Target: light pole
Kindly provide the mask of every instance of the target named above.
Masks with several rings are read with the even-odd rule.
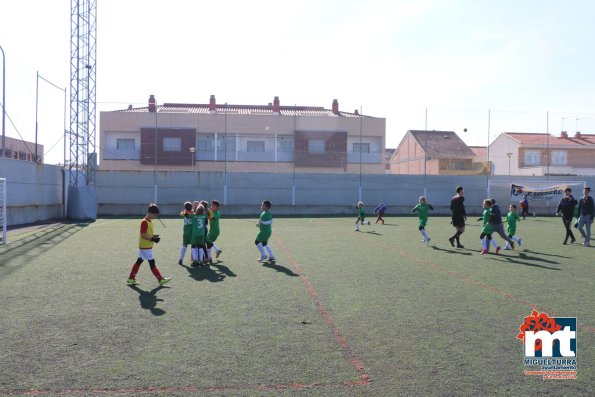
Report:
[[[581,118],[576,118],[575,121],[575,133],[578,133],[579,132],[578,127],[578,121],[583,119]]]
[[[191,154],[191,163],[192,171],[194,171],[194,167],[195,159],[194,154],[196,151],[196,147],[190,147],[189,150]]]
[[[2,149],[1,153],[2,157],[5,157],[5,117],[6,113],[5,106],[5,68],[6,70],[5,63],[5,54],[3,49],[1,45],[0,48],[1,53],[2,51],[3,63],[3,83],[2,81],[3,86],[2,107]]]
[[[511,158],[513,154],[514,153],[509,152],[507,153],[506,154],[508,158],[508,174],[510,177],[511,173]]]

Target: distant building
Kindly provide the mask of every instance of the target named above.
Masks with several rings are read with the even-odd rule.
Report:
[[[30,161],[34,161],[36,151],[35,150],[35,143],[9,137],[5,137],[5,157],[14,159],[19,160]],[[37,144],[37,163],[43,163],[44,149],[43,145]],[[0,156],[2,156],[2,148],[0,144]]]
[[[532,176],[555,175],[580,175],[591,176],[595,175],[595,135],[578,133],[571,137],[565,132],[558,136],[542,133],[517,133],[507,132],[499,135],[490,145],[490,160],[493,165],[493,175],[523,175]]]
[[[300,172],[385,173],[385,119],[341,111],[337,100],[333,101],[331,110],[312,106],[282,106],[278,97],[267,105],[242,105],[218,104],[213,94],[207,104],[156,103],[155,97],[151,94],[147,107],[135,108],[100,113],[100,170],[128,170],[147,169],[170,170],[276,172]]]
[[[390,159],[390,168],[391,174],[425,174],[434,175],[457,174],[473,174],[482,172],[474,166],[475,154],[460,138],[457,134],[451,131],[441,131],[409,130]]]

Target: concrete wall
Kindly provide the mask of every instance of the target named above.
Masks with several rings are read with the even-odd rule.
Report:
[[[0,158],[0,178],[7,178],[7,226],[22,224],[40,222],[52,219],[58,219],[63,217],[63,173],[61,167],[5,158]]]
[[[260,202],[266,199],[272,202],[275,215],[355,215],[354,207],[360,196],[368,213],[372,213],[377,204],[382,202],[389,206],[388,215],[410,214],[420,195],[426,194],[428,200],[435,208],[434,214],[449,214],[449,205],[457,184],[465,187],[466,204],[469,214],[480,214],[482,200],[488,196],[488,176],[472,175],[467,176],[415,175],[339,174],[289,173],[207,172],[164,171],[98,171],[96,177],[97,205],[97,216],[139,216],[145,213],[148,202],[158,202],[164,216],[174,216],[181,210],[184,200],[217,200],[225,203],[222,212],[228,216],[241,215],[254,216],[259,213]],[[8,225],[23,224],[63,217],[63,180],[61,167],[0,158],[0,176],[8,179]],[[490,176],[491,186],[490,196],[495,198],[504,211],[510,202],[510,182],[519,184],[540,181],[543,188],[558,181],[585,181],[591,187],[595,186],[595,178],[574,177],[552,178]],[[537,211],[538,215],[551,215],[557,203],[542,203],[532,202],[531,209]],[[576,198],[583,194],[577,185],[574,189]],[[227,178],[227,189],[223,188]]]

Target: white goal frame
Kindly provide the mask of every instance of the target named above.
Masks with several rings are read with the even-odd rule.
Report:
[[[0,226],[2,230],[1,234],[2,236],[2,244],[7,244],[7,215],[6,217],[7,211],[7,206],[6,202],[7,194],[7,183],[6,178],[0,178]]]

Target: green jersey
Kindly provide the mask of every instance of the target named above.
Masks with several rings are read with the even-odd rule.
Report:
[[[358,209],[358,216],[362,219],[366,218],[365,217],[365,211],[363,207],[359,208]]]
[[[264,210],[260,215],[259,228],[259,232],[256,238],[257,241],[264,243],[268,243],[268,239],[269,239],[272,233],[272,221],[273,219],[271,214],[268,210]],[[261,222],[266,222],[269,224],[264,224]]]
[[[521,222],[521,218],[516,211],[512,211],[507,214],[506,219],[507,224],[508,222],[507,231],[509,235],[510,236],[514,236],[516,231],[516,225],[517,221]]]
[[[207,241],[210,242],[214,242],[217,238],[220,233],[219,223],[220,219],[220,214],[219,210],[217,210],[213,212],[212,213],[209,225],[210,225],[209,230],[207,237]]]
[[[418,203],[412,210],[412,212],[418,211],[419,221],[419,225],[423,227],[425,227],[426,224],[428,219],[429,210],[433,210],[433,208],[430,204],[426,203],[420,204],[422,203]]]
[[[493,226],[491,222],[491,216],[492,216],[490,208],[486,208],[483,213],[483,224],[482,233],[485,234],[492,234],[493,230]]]
[[[193,217],[192,228],[192,245],[205,244],[205,231],[207,216],[204,214],[200,215],[196,213]]]

